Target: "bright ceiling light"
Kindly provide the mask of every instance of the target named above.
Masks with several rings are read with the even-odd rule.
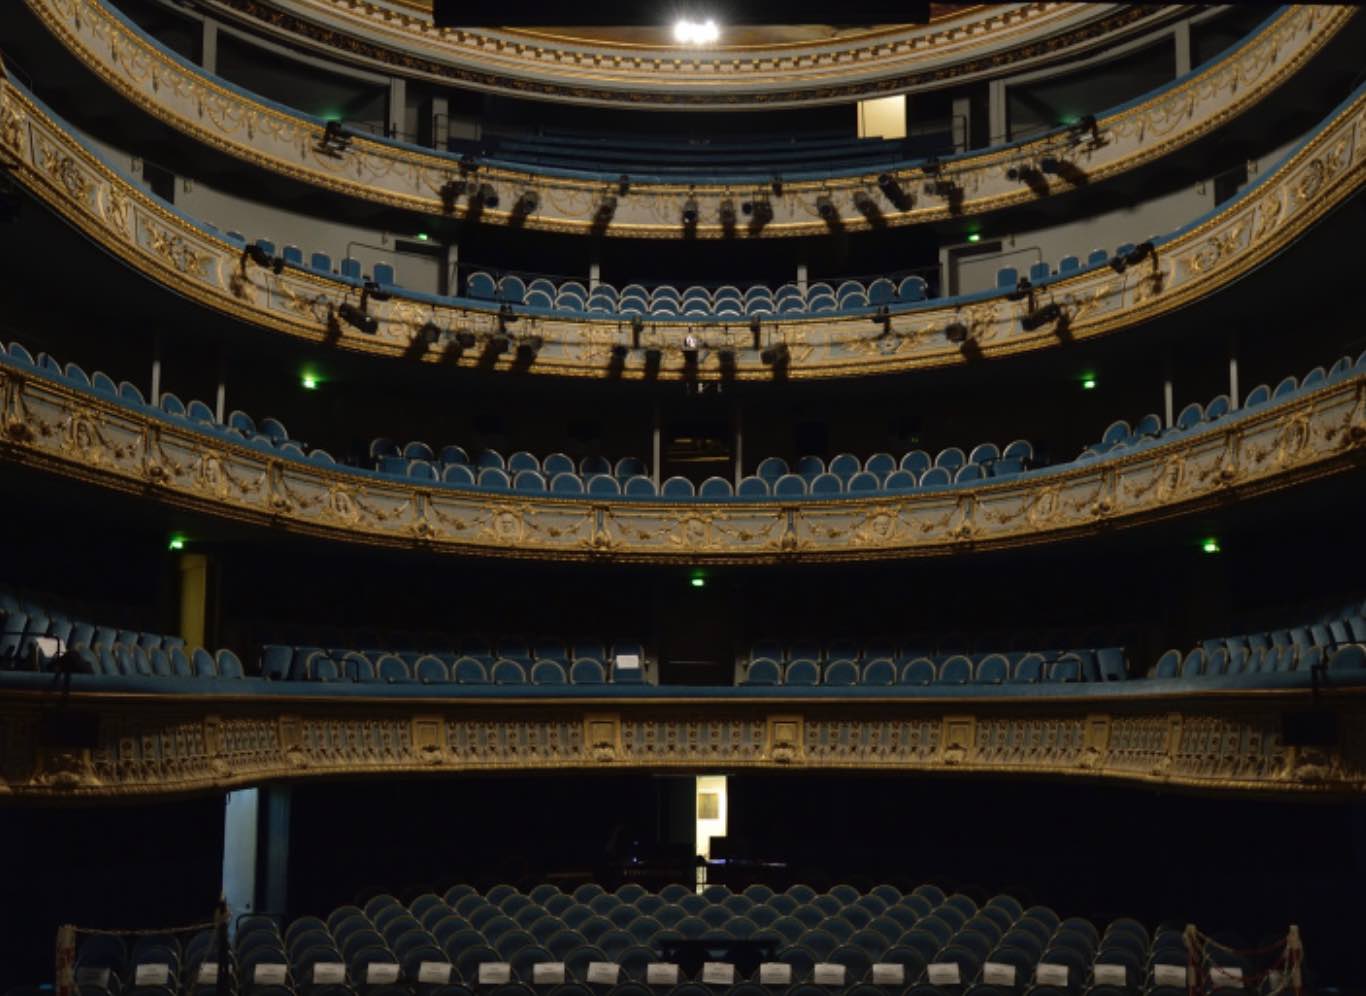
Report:
[[[709,19],[704,22],[698,22],[685,19],[681,19],[674,24],[674,36],[677,43],[699,45],[713,43],[719,39],[719,28],[714,20]]]

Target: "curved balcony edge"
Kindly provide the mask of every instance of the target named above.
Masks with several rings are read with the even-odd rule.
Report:
[[[41,692],[0,688],[0,726],[6,749],[0,756],[0,799],[87,798],[185,794],[275,781],[427,773],[441,775],[502,771],[643,771],[832,770],[1071,778],[1273,796],[1348,796],[1366,790],[1366,753],[1358,736],[1329,747],[1291,747],[1281,741],[1282,714],[1309,701],[1305,688],[1223,700],[1206,696],[1175,697],[1144,710],[1095,696],[1075,702],[986,703],[958,700],[753,699],[725,697],[675,701],[645,698],[362,701],[284,697],[90,694],[49,683]],[[93,719],[94,743],[67,744],[42,733],[45,715],[59,695],[68,712]],[[1337,710],[1341,729],[1366,719],[1361,698],[1345,690],[1323,694],[1319,705]]]
[[[1031,186],[1007,175],[1011,166],[1053,156],[1068,159],[1074,182],[1092,184],[1156,159],[1217,129],[1288,80],[1353,18],[1351,7],[1291,6],[1254,37],[1209,65],[1149,94],[1098,116],[1094,138],[1065,127],[1036,140],[949,157],[940,162],[903,163],[850,175],[787,175],[780,193],[768,198],[768,173],[711,182],[631,176],[629,196],[615,196],[619,176],[562,170],[530,170],[495,160],[479,163],[472,174],[459,156],[350,133],[340,143],[329,138],[326,122],[267,100],[210,75],[158,43],[98,0],[26,0],[31,10],[70,51],[117,92],[154,117],[221,152],[288,177],[342,194],[405,210],[557,232],[645,238],[706,238],[803,236],[827,234],[833,216],[841,229],[852,231],[945,220],[1027,203],[1040,197]],[[769,204],[771,216],[761,226],[722,222],[722,207],[752,195]],[[877,191],[880,172],[887,172],[912,201],[901,207]],[[460,193],[485,185],[499,192],[504,209]],[[679,216],[685,197],[697,201],[698,223],[684,227]],[[1039,174],[1050,195],[1074,186],[1061,176]],[[512,206],[527,191],[535,193],[535,208],[524,214]]]
[[[1051,318],[1024,328],[1031,304],[999,292],[894,307],[883,323],[872,311],[765,323],[757,334],[744,324],[651,322],[635,337],[628,322],[537,313],[539,309],[514,309],[520,321],[510,334],[504,316],[488,304],[386,288],[388,300],[365,299],[362,283],[294,266],[253,266],[243,245],[215,233],[137,186],[77,139],[63,123],[12,81],[0,79],[0,147],[16,160],[11,175],[91,239],[159,285],[223,314],[308,341],[369,353],[465,366],[573,376],[636,379],[802,379],[894,373],[1006,356],[1105,334],[1151,320],[1225,287],[1280,252],[1366,182],[1366,84],[1339,106],[1309,138],[1237,198],[1154,243],[1149,259],[1120,273],[1102,265],[1040,284],[1038,301],[1058,305]],[[524,363],[511,348],[500,355],[466,349],[459,340],[487,344],[504,334],[537,344],[533,362]],[[354,315],[357,302],[376,321],[372,334],[338,318],[346,304]],[[772,363],[775,346],[785,355],[780,366]],[[951,325],[963,342],[950,341]],[[682,332],[696,337],[687,348]]]
[[[947,555],[1045,543],[1132,527],[1267,493],[1356,468],[1366,447],[1366,372],[1354,371],[1317,387],[1123,454],[984,484],[837,499],[749,500],[565,497],[410,482],[267,450],[195,428],[193,424],[118,401],[6,362],[0,369],[3,428],[0,459],[222,518],[329,539],[463,554],[546,560],[700,564],[852,561]]]

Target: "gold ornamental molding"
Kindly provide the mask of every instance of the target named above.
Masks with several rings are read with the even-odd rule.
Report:
[[[280,693],[278,684],[247,678],[240,694],[138,693],[131,682],[117,693],[40,686],[54,677],[34,675],[21,690],[0,681],[0,800],[120,797],[218,791],[270,781],[428,773],[680,771],[839,771],[1039,776],[1277,796],[1348,796],[1366,790],[1366,704],[1352,688],[1327,692],[1317,704],[1336,713],[1340,742],[1333,747],[1290,747],[1282,741],[1282,716],[1310,706],[1308,690],[1268,689],[1059,696],[863,697],[681,697],[653,695],[591,699],[545,696],[369,697]],[[97,728],[92,744],[61,743],[61,715],[82,719],[81,729]]]
[[[464,366],[584,377],[771,380],[775,371],[762,360],[762,349],[781,344],[789,351],[785,377],[796,379],[886,374],[1008,356],[1097,336],[1148,321],[1218,291],[1276,255],[1366,182],[1366,87],[1339,108],[1295,151],[1246,192],[1157,246],[1157,254],[1119,274],[1108,267],[1092,268],[1039,289],[1038,303],[1057,303],[1062,319],[1025,332],[1021,322],[1030,305],[998,293],[895,310],[885,328],[863,316],[835,315],[768,320],[757,343],[747,324],[649,322],[633,349],[632,329],[620,321],[522,316],[514,332],[541,338],[542,346],[529,367],[510,350],[499,357],[457,347],[461,331],[483,342],[500,327],[497,312],[449,298],[396,292],[389,300],[367,302],[378,329],[368,335],[337,319],[342,303],[358,304],[356,288],[311,270],[287,267],[277,274],[244,260],[241,247],[201,226],[132,182],[79,141],[67,126],[11,81],[0,79],[0,149],[13,163],[10,175],[110,253],[175,293],[234,318],[308,341],[372,354]],[[697,336],[696,363],[690,366],[681,349],[684,330]],[[951,323],[963,326],[968,342],[951,343],[944,332]],[[652,346],[663,356],[656,368],[645,355]]]
[[[1149,523],[1282,489],[1358,467],[1366,444],[1366,373],[1359,372],[1113,458],[1071,464],[993,483],[829,500],[644,500],[506,492],[413,482],[309,461],[202,432],[189,422],[160,416],[7,362],[0,366],[0,459],[217,517],[343,541],[473,555],[549,560],[702,564],[852,561],[943,555],[1046,543]]]
[[[911,202],[899,209],[877,188],[878,171],[785,183],[780,195],[769,195],[767,178],[742,184],[632,181],[628,195],[617,196],[617,176],[576,178],[482,163],[472,175],[461,174],[458,158],[407,145],[355,136],[344,150],[324,142],[324,123],[221,82],[153,42],[97,0],[26,0],[31,10],[70,51],[116,91],[159,120],[228,155],[306,183],[395,208],[559,232],[645,238],[730,238],[822,235],[830,230],[819,209],[828,198],[846,231],[939,221],[1031,202],[1042,194],[1008,175],[1009,167],[1055,154],[1076,167],[1071,180],[1040,173],[1048,194],[1066,192],[1076,181],[1092,184],[1156,159],[1215,130],[1253,106],[1298,72],[1356,13],[1352,6],[1290,6],[1252,39],[1184,81],[1099,119],[1097,139],[1054,134],[1031,142],[954,158],[931,176],[922,166],[891,171]],[[753,229],[745,219],[725,224],[721,207],[756,198],[769,202],[772,218]],[[452,184],[494,187],[504,208],[471,207],[468,197],[441,194]],[[690,196],[698,203],[699,222],[685,230],[681,220],[682,203]],[[537,193],[535,210],[523,215],[513,207],[527,190]],[[594,219],[609,198],[613,205],[607,225]],[[927,179],[941,185],[942,193],[925,193]]]
[[[435,28],[429,2],[350,0],[214,0],[207,9],[256,31],[336,58],[412,77],[434,79],[513,96],[630,107],[745,108],[848,102],[867,96],[963,83],[1073,58],[1166,24],[1185,12],[1158,4],[1091,4],[1044,2],[969,5],[937,14],[929,25],[887,25],[821,37],[767,40],[741,28],[739,40],[703,50],[622,40],[566,30]]]

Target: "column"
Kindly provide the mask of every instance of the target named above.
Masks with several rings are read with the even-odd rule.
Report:
[[[256,911],[257,828],[258,824],[259,792],[257,787],[227,792],[225,799],[224,846],[222,868],[222,892],[230,913],[229,928],[234,930],[237,917]]]
[[[954,99],[951,106],[952,120],[951,124],[953,137],[954,151],[960,153],[967,151],[971,143],[971,102],[968,97]]]
[[[988,85],[988,124],[989,144],[993,145],[1002,144],[1008,141],[1008,123],[1005,82],[1001,80],[991,80]]]
[[[208,73],[217,73],[217,63],[218,26],[215,21],[205,18],[202,23],[201,46],[201,66]]]
[[[1231,408],[1237,410],[1240,406],[1240,393],[1237,348],[1238,342],[1236,332],[1230,336],[1230,344],[1228,365],[1229,391],[1230,404]]]
[[[179,557],[180,599],[180,618],[179,633],[190,648],[204,646],[207,620],[208,572],[208,559],[204,554],[186,553]]]
[[[797,273],[796,282],[803,295],[807,294],[808,276],[808,268],[806,262],[800,262],[797,266]]]
[[[1183,20],[1176,25],[1174,31],[1175,61],[1175,73],[1178,78],[1191,71],[1192,65],[1190,26],[1189,20]]]
[[[662,453],[661,436],[661,418],[658,404],[656,401],[653,411],[651,476],[657,489],[661,483],[661,473],[660,466]]]
[[[403,78],[391,77],[389,83],[388,118],[386,125],[386,132],[390,137],[399,138],[405,137],[406,110],[406,82]]]
[[[737,402],[734,413],[734,487],[738,490],[743,474],[743,407]]]
[[[1164,376],[1163,392],[1164,398],[1164,428],[1171,428],[1174,423],[1174,393],[1170,359],[1168,359]]]
[[[151,375],[151,386],[150,401],[153,406],[159,406],[161,392],[160,387],[161,379],[160,336],[158,332],[153,338],[153,355]]]

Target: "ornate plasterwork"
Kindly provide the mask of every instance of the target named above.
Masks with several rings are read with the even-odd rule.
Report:
[[[267,686],[245,696],[137,695],[5,689],[0,683],[0,797],[33,798],[113,797],[220,790],[274,780],[412,773],[808,770],[1052,776],[1278,795],[1348,795],[1366,790],[1366,725],[1360,696],[1344,691],[1327,696],[1321,703],[1338,711],[1342,742],[1333,748],[1288,747],[1281,740],[1281,712],[1303,706],[1304,691],[1230,692],[1120,701],[1104,694],[1073,698],[845,699],[698,699],[685,704],[643,695],[637,699],[371,699],[273,696]],[[99,718],[96,746],[65,746],[39,734],[59,694],[63,710]]]
[[[472,211],[467,197],[443,203],[441,192],[448,183],[472,179],[500,190],[500,209],[477,209],[481,221],[580,234],[593,233],[595,210],[616,188],[616,177],[572,179],[484,165],[471,177],[461,176],[457,159],[417,148],[356,137],[343,152],[324,147],[322,124],[233,89],[183,63],[130,28],[97,0],[26,0],[33,11],[70,50],[115,89],[150,114],[221,151],[298,180],[351,196],[403,209],[464,217]],[[828,230],[817,209],[818,197],[830,197],[847,231],[928,222],[1025,203],[1040,196],[1028,185],[1006,175],[1010,166],[1052,153],[1069,159],[1090,184],[1153,160],[1217,128],[1254,105],[1297,71],[1354,16],[1352,7],[1292,6],[1253,39],[1182,83],[1100,119],[1100,142],[1055,135],[1013,147],[970,155],[947,164],[940,178],[953,182],[951,195],[926,194],[923,168],[891,171],[914,201],[901,211],[878,192],[876,172],[785,184],[782,195],[771,197],[773,220],[752,234],[761,237],[822,234]],[[758,186],[633,182],[629,195],[618,198],[606,236],[685,238],[679,212],[686,196],[697,200],[700,220],[688,238],[749,238],[747,221],[727,227],[721,221],[721,204],[767,196],[767,177]],[[514,218],[513,204],[526,189],[539,192],[537,210]],[[1066,178],[1044,174],[1050,193],[1071,189]],[[868,197],[861,211],[854,197]]]
[[[154,415],[7,364],[0,368],[3,410],[0,458],[213,515],[345,541],[519,558],[629,562],[758,563],[898,558],[1037,544],[1164,519],[1354,468],[1366,443],[1366,373],[1357,373],[1188,434],[1120,456],[980,485],[832,500],[635,500],[490,491],[411,482],[305,461],[201,432],[190,424]]]
[[[514,332],[541,337],[543,344],[528,372],[591,377],[769,380],[774,370],[762,361],[761,347],[781,341],[790,349],[786,376],[795,379],[890,373],[1004,356],[1092,337],[1151,320],[1226,286],[1286,247],[1325,213],[1354,193],[1366,178],[1366,95],[1364,91],[1322,125],[1316,134],[1246,194],[1159,247],[1157,256],[1118,274],[1106,266],[1050,283],[1038,300],[1058,302],[1066,316],[1065,335],[1054,322],[1026,333],[1020,323],[1029,303],[1004,296],[895,311],[887,334],[865,316],[821,316],[767,324],[757,349],[747,325],[652,323],[644,329],[639,346],[617,361],[613,346],[632,346],[632,331],[620,322],[522,317]],[[458,349],[454,334],[465,329],[485,338],[499,326],[496,313],[460,305],[452,300],[403,296],[368,303],[379,324],[376,335],[364,334],[335,317],[343,301],[357,302],[353,287],[308,270],[287,268],[278,274],[244,261],[240,248],[197,226],[114,171],[14,84],[0,79],[0,148],[17,162],[11,175],[110,252],[170,290],[227,315],[311,341],[373,354],[492,369],[522,368],[512,350],[498,357]],[[684,363],[680,333],[686,328],[700,339],[695,371]],[[943,329],[956,321],[968,326],[972,335],[965,347],[947,341]],[[649,367],[644,349],[654,346],[664,356],[657,369]],[[722,365],[722,349],[734,350],[733,372]]]
[[[706,51],[568,37],[562,32],[434,28],[429,5],[349,0],[216,0],[209,9],[254,30],[343,59],[395,72],[519,96],[635,107],[768,107],[852,101],[861,96],[907,91],[988,77],[1082,54],[1098,44],[1110,44],[1169,21],[1178,11],[1158,5],[1035,3],[977,5],[939,17],[927,26],[890,25],[817,41],[732,45]]]

